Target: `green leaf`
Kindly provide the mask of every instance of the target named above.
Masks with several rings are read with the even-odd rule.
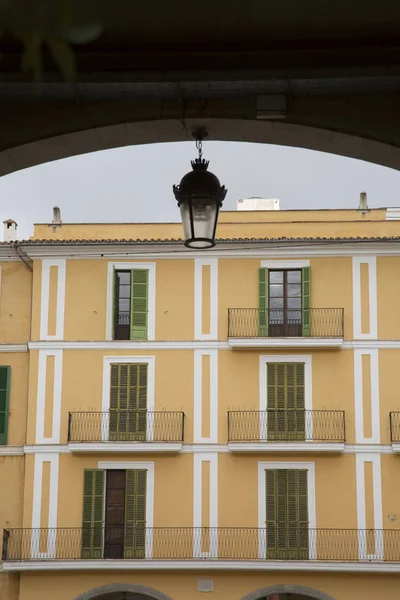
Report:
[[[67,41],[53,37],[46,40],[47,45],[54,61],[62,73],[66,81],[74,81],[76,73],[76,65],[74,53]]]

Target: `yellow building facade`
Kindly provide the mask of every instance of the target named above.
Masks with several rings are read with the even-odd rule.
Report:
[[[40,224],[30,240],[0,244],[0,525],[3,529],[0,600],[146,600],[184,600],[208,596],[216,600],[353,600],[398,599],[400,582],[400,403],[395,376],[400,364],[400,210],[378,210],[222,212],[216,248],[205,252],[184,249],[178,224]]]

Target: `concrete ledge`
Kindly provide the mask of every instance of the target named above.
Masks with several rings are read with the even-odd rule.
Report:
[[[167,442],[163,443],[151,442],[144,443],[126,442],[96,442],[68,443],[68,450],[73,453],[127,453],[131,454],[138,453],[144,453],[148,454],[157,453],[179,453],[182,449],[182,443]]]
[[[241,349],[268,348],[339,348],[343,345],[344,339],[335,337],[333,338],[322,338],[300,337],[288,337],[284,338],[228,338],[229,346],[234,349],[237,348]]]

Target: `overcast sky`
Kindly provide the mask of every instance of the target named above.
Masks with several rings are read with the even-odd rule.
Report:
[[[179,212],[171,189],[190,168],[190,160],[196,156],[194,143],[186,142],[127,147],[94,153],[45,164],[0,178],[0,219],[13,218],[19,223],[19,236],[25,238],[32,235],[34,222],[52,222],[52,206],[59,205],[63,222],[132,222],[179,221]],[[367,190],[369,206],[400,206],[400,172],[364,162],[314,151],[270,145],[220,142],[204,142],[204,156],[211,161],[210,168],[228,189],[224,210],[235,209],[237,198],[256,196],[281,199],[281,209],[310,208],[357,208],[360,191]]]

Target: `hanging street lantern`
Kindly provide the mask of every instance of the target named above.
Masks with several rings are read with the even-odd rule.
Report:
[[[215,236],[219,212],[227,192],[225,186],[221,186],[219,179],[212,173],[207,170],[209,163],[202,157],[202,142],[208,133],[202,128],[193,133],[199,155],[195,160],[191,161],[192,170],[183,177],[179,185],[173,185],[173,191],[180,210],[184,233],[185,246],[196,249],[205,249],[215,246]]]

